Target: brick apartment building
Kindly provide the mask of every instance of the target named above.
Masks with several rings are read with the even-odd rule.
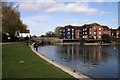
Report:
[[[60,30],[60,38],[63,39],[79,39],[81,36],[81,27],[77,26],[74,26],[68,25],[64,27],[61,27]]]
[[[119,26],[116,32],[117,35],[116,38],[120,38],[120,26]]]
[[[60,38],[63,39],[75,39],[86,38],[86,40],[89,36],[93,36],[95,38],[93,39],[101,40],[102,39],[102,35],[105,34],[107,34],[116,38],[120,38],[120,27],[117,28],[119,29],[109,29],[109,27],[108,26],[104,26],[97,23],[94,23],[90,24],[86,24],[82,26],[74,26],[68,25],[64,27],[61,27],[60,30]]]

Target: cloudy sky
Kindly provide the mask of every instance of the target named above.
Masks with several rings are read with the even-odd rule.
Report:
[[[44,34],[48,31],[54,31],[54,29],[58,26],[73,25],[77,25],[77,26],[86,24],[96,22],[102,25],[106,25],[110,27],[111,28],[117,28],[118,26],[118,2],[114,0],[110,2],[111,1],[107,2],[103,2],[103,0],[95,0],[91,2],[88,2],[88,0],[84,0],[84,2],[76,1],[72,1],[72,0],[68,2],[69,1],[59,1],[51,0],[44,2],[45,1],[33,0],[35,1],[29,0],[23,1],[21,0],[21,2],[16,2],[19,3],[19,10],[21,14],[21,19],[23,22],[23,23],[27,24],[29,29],[31,30],[31,34],[34,35],[39,35],[37,36]]]

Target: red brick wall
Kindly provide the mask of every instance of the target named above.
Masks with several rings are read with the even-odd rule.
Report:
[[[120,30],[117,30],[116,33],[116,35],[117,33],[116,38],[120,38]]]
[[[80,31],[81,30],[77,29],[75,31],[75,37],[76,39],[80,39]]]
[[[94,37],[94,39],[96,35],[96,39],[101,39],[102,33],[102,27],[97,25],[95,25],[90,28],[89,29],[89,35],[95,36]]]

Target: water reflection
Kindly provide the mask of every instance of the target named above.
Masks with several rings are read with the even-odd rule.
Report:
[[[70,62],[71,61],[74,59],[75,61],[75,59],[80,60],[84,62],[84,64],[87,63],[89,63],[93,65],[99,65],[101,62],[106,61],[107,61],[110,55],[109,56],[108,51],[103,51],[101,48],[101,46],[76,46],[71,45],[67,46],[60,46],[56,47],[56,51],[59,55],[61,58],[66,60],[66,62]]]
[[[45,46],[39,47],[39,51],[43,53],[46,56],[50,58],[51,58],[57,62],[59,62],[59,63],[69,67],[79,72],[86,74],[95,78],[114,78],[118,77],[118,46],[82,46],[68,45],[65,45],[61,46]]]

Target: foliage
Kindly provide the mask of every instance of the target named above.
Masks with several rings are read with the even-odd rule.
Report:
[[[55,33],[51,31],[49,31],[46,33],[46,37],[55,37]]]
[[[90,35],[89,34],[88,39],[94,39],[94,36]]]
[[[110,43],[111,41],[111,37],[107,34],[103,34],[102,37],[103,42],[106,43]]]
[[[41,37],[46,37],[46,35],[41,35]]]
[[[82,45],[85,43],[86,39],[85,38],[81,38],[80,43]]]
[[[117,39],[115,37],[111,36],[111,41],[113,42],[117,42]]]
[[[14,36],[16,31],[25,32],[27,32],[27,25],[23,24],[21,20],[20,19],[20,14],[18,10],[18,6],[16,6],[15,8],[13,3],[9,3],[5,2],[2,4],[2,29],[3,33],[9,33],[9,35],[13,37]]]
[[[55,29],[55,33],[56,37],[60,37],[60,28],[62,27],[56,27]]]

